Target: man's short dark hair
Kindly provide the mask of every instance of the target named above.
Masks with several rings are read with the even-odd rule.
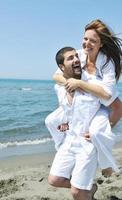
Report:
[[[57,65],[59,66],[59,65],[64,63],[64,55],[66,52],[75,50],[75,48],[71,47],[63,47],[65,48],[61,48],[57,53],[55,58],[56,60]]]

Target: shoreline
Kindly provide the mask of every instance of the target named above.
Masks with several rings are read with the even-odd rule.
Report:
[[[41,144],[36,145],[20,146],[13,147],[9,147],[5,149],[0,149],[0,163],[3,160],[10,159],[16,157],[20,157],[29,156],[29,158],[32,154],[32,156],[36,155],[40,155],[43,156],[43,154],[46,155],[51,154],[55,154],[56,152],[54,145],[54,143],[53,142],[49,142],[51,143],[40,145]],[[122,140],[118,141],[117,141],[114,146],[114,149],[122,147]]]
[[[31,145],[15,146],[5,148],[1,149],[0,150],[0,160],[2,160],[10,157],[19,156],[29,155],[38,154],[48,153],[53,152],[51,153],[55,152],[54,143],[52,142],[48,142],[50,143],[39,144]]]

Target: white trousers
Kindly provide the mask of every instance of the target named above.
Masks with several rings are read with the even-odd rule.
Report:
[[[60,125],[64,122],[62,120],[64,115],[64,111],[63,111],[62,107],[60,107],[58,108],[47,116],[45,120],[45,124],[49,131],[54,141],[56,150],[58,150],[59,147],[62,143],[65,137],[65,132],[61,132],[57,129],[59,125]]]
[[[116,172],[118,172],[118,168],[116,164],[115,159],[112,154],[112,150],[116,140],[116,136],[112,133],[109,121],[108,114],[107,110],[103,108],[101,108],[97,113],[97,114],[94,119],[93,119],[89,128],[89,131],[91,136],[91,140],[94,145],[95,146],[97,150],[98,158],[99,167],[102,169],[109,168],[107,167],[112,167],[112,169]]]
[[[97,154],[93,144],[87,141],[82,137],[77,138],[77,136],[75,137],[70,137],[69,135],[69,140],[67,139],[67,135],[66,138],[64,142],[60,147],[55,157],[50,171],[50,175],[67,178],[68,179],[70,180],[71,185],[79,189],[87,190],[91,190],[96,173],[97,167]],[[85,144],[85,149],[84,147]]]

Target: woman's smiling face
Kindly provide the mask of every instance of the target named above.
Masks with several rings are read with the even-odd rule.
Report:
[[[101,39],[100,38],[97,33],[94,29],[89,29],[91,30],[88,30],[85,32],[82,44],[85,54],[86,54],[91,57],[94,58],[96,58],[100,49],[100,47],[102,47]]]

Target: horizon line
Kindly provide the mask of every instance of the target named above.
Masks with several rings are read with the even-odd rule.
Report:
[[[51,79],[41,79],[27,78],[9,78],[5,77],[7,78],[1,78],[0,76],[0,80],[33,80],[37,81],[35,80],[40,81],[54,81]]]

